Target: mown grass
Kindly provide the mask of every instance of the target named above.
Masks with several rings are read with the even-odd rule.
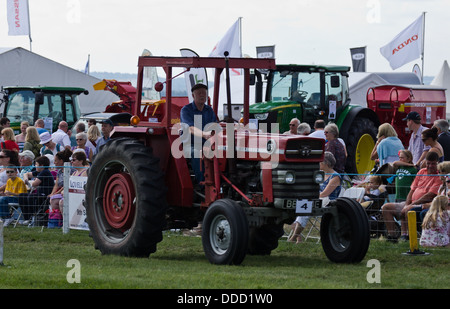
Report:
[[[398,289],[423,288],[427,289],[448,288],[450,280],[450,248],[424,249],[432,255],[426,256],[406,256],[401,254],[409,250],[408,243],[391,244],[381,240],[372,240],[366,258],[360,264],[334,264],[327,259],[320,244],[313,242],[307,242],[297,245],[280,240],[278,248],[269,256],[247,256],[241,266],[220,266],[210,264],[204,255],[200,237],[187,237],[169,232],[164,233],[164,239],[158,246],[158,250],[148,258],[131,258],[103,255],[95,248],[92,240],[86,231],[71,231],[65,235],[59,230],[55,230],[19,227],[15,228],[7,227],[4,232],[4,265],[0,267],[0,288],[27,289],[163,289],[352,289],[370,289],[375,288]],[[380,261],[381,269],[380,283],[369,283],[366,276],[372,268],[366,265],[371,258]],[[81,271],[80,283],[69,283],[66,276],[73,267],[67,267],[67,262],[72,259],[80,261]]]

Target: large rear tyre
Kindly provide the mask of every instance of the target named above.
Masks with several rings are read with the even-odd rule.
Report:
[[[205,254],[208,259],[212,264],[231,265],[237,265],[241,264],[245,257],[247,251],[248,241],[248,222],[245,214],[243,210],[235,201],[228,199],[222,199],[216,201],[210,205],[203,219],[202,232],[202,241]]]
[[[147,257],[156,250],[156,244],[162,240],[162,231],[165,226],[165,215],[167,207],[166,196],[166,190],[163,174],[159,167],[159,159],[153,157],[152,150],[136,140],[122,138],[109,141],[97,155],[90,169],[87,183],[85,204],[88,224],[96,247],[104,254],[113,254],[125,256]]]
[[[337,217],[331,213],[327,213],[322,216],[320,231],[322,246],[325,253],[329,260],[338,263],[358,263],[365,257],[370,243],[370,230],[368,218],[364,210],[360,204],[354,200],[347,198],[338,198],[334,203],[335,206],[330,207],[337,207]]]

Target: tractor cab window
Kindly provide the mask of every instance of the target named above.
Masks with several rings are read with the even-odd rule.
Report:
[[[33,91],[19,91],[14,93],[9,97],[9,101],[7,107],[6,113],[5,113],[11,122],[20,123],[27,120],[31,124],[33,124],[33,118],[35,106],[35,96]]]
[[[274,73],[271,92],[271,101],[277,102],[278,101],[295,101],[301,103],[320,106],[320,73],[312,73],[288,71],[278,71]]]

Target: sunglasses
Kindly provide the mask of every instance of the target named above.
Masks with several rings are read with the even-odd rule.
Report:
[[[6,156],[0,155],[0,158],[8,158],[8,156]]]
[[[7,174],[12,174],[16,172],[17,171],[6,171]]]

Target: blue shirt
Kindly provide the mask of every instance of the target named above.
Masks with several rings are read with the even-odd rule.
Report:
[[[202,111],[198,110],[194,102],[193,102],[181,108],[181,113],[180,117],[181,119],[181,123],[186,123],[190,127],[195,126],[203,131],[204,127],[209,123],[213,123],[217,122],[217,118],[211,106],[205,104]],[[195,121],[194,116],[196,115],[201,116],[201,122],[198,120]],[[201,125],[201,127],[197,126]]]

